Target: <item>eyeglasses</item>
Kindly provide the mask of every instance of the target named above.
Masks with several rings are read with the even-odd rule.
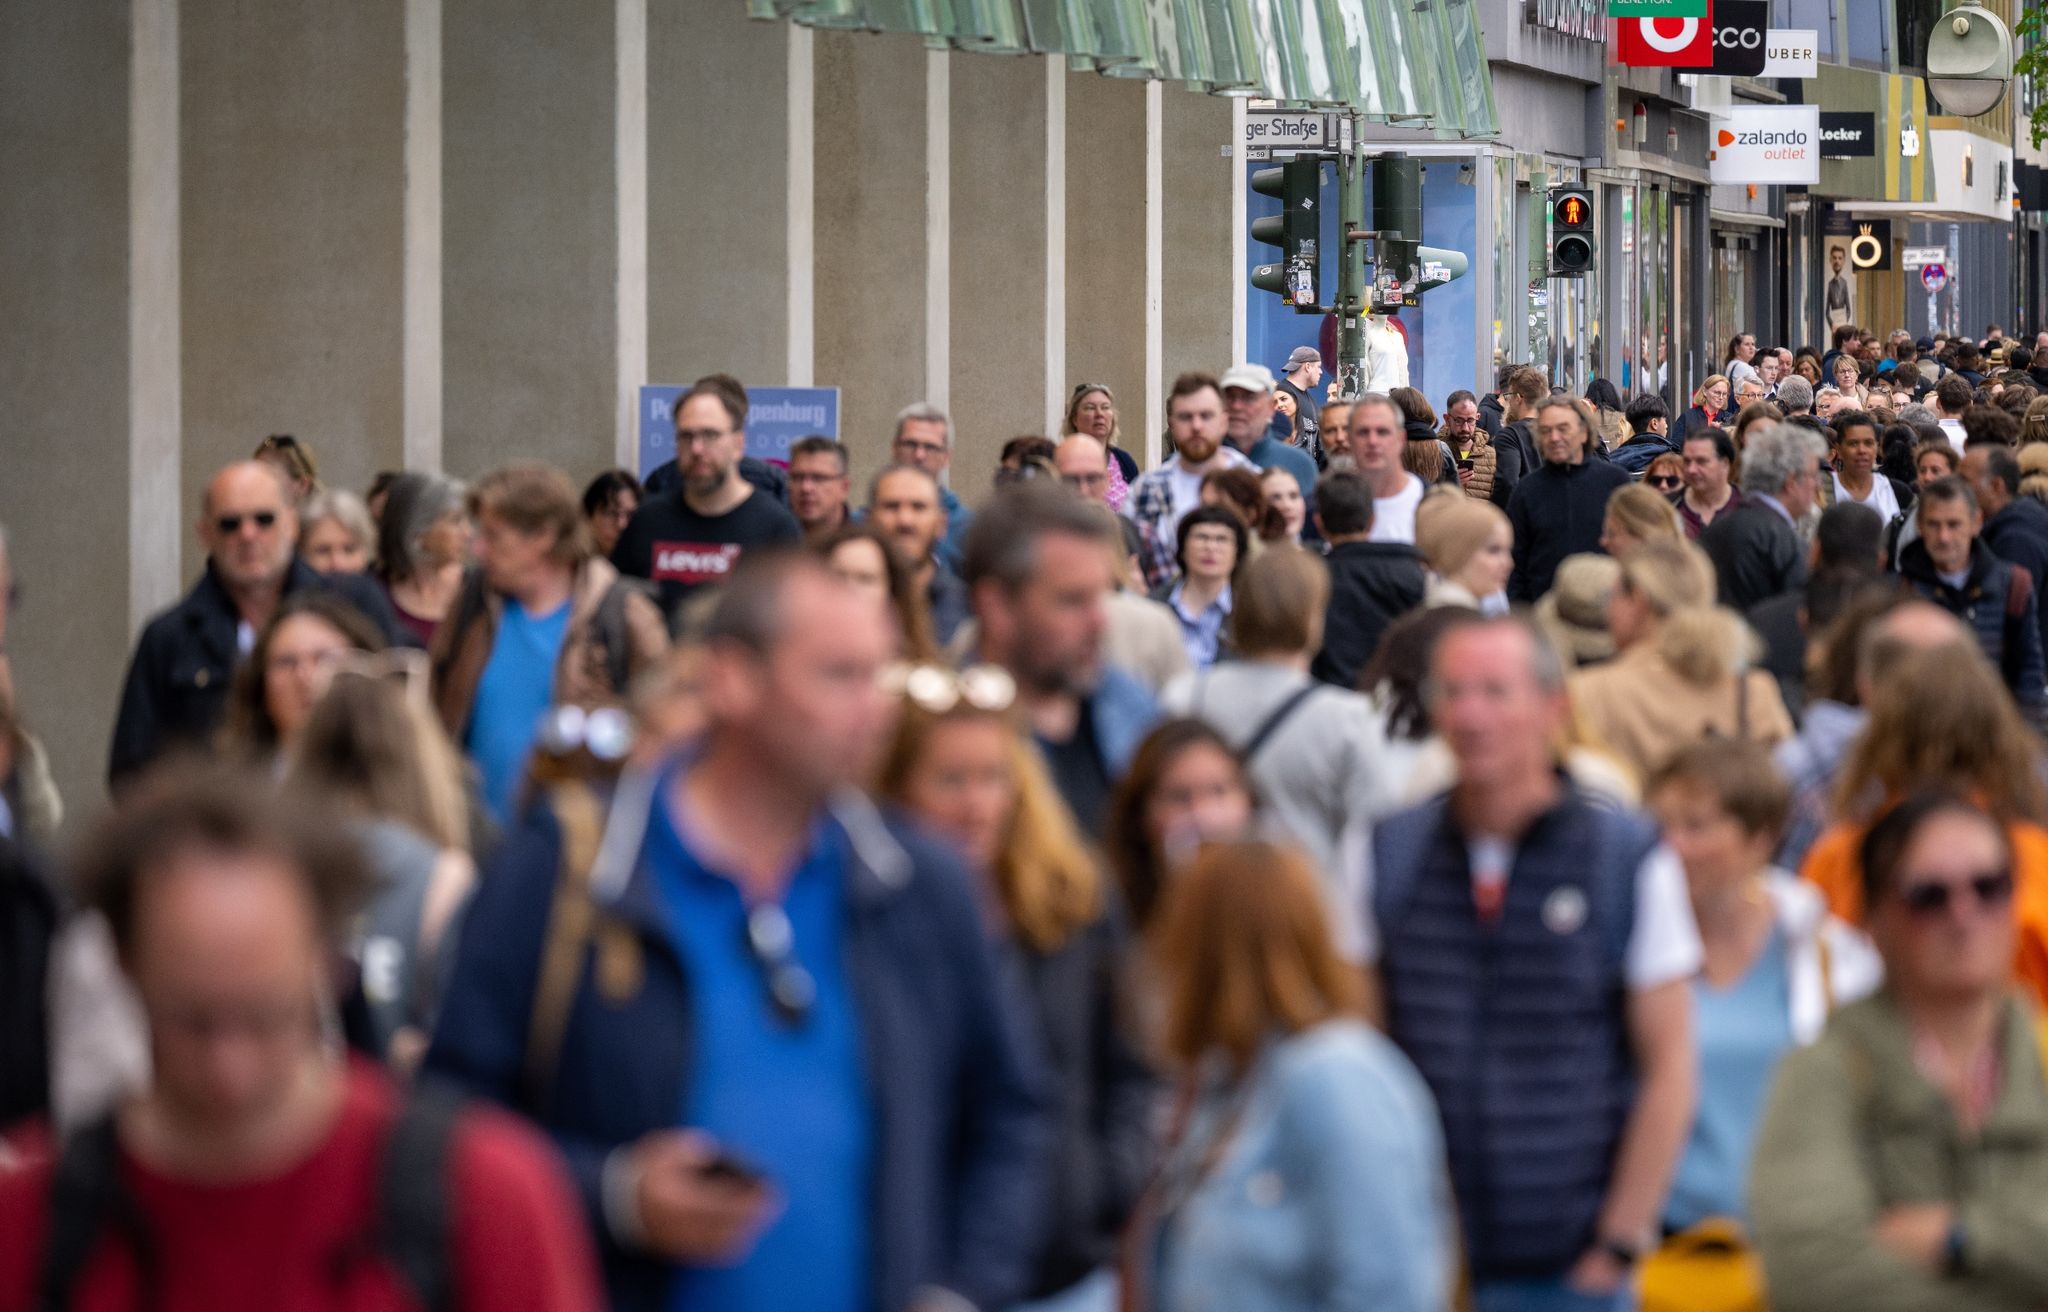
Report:
[[[1106,487],[1109,481],[1108,473],[1100,472],[1061,475],[1061,482],[1070,487],[1083,490]]]
[[[708,445],[731,435],[734,430],[678,430],[675,435],[677,450],[685,450],[698,446]]]
[[[946,445],[939,443],[922,442],[909,439],[898,439],[895,445],[898,450],[915,457],[921,457],[942,454],[946,449]]]
[[[848,477],[844,474],[829,474],[810,472],[792,472],[785,477],[791,486],[821,486],[843,481]]]
[[[943,666],[928,664],[897,664],[884,669],[882,680],[884,689],[909,701],[930,714],[944,715],[963,703],[977,710],[993,713],[1005,712],[1013,705],[1017,690],[1015,681],[1007,671],[997,666],[985,664],[970,667],[957,673]]]
[[[1653,475],[1646,480],[1653,486],[1665,490],[1674,490],[1683,486],[1683,479],[1681,475]]]
[[[817,989],[813,975],[796,959],[793,928],[783,907],[773,903],[760,903],[748,910],[744,928],[744,943],[762,978],[772,1009],[782,1024],[794,1028],[804,1023],[815,1004]]]
[[[1966,888],[1974,898],[1979,908],[1987,910],[2004,905],[2012,896],[2015,886],[2013,872],[2009,869],[1983,872],[1956,883],[1930,881],[1906,883],[1900,887],[1898,895],[1902,905],[1913,916],[1931,919],[1947,911]]]
[[[232,536],[238,533],[245,522],[252,522],[259,531],[267,531],[277,524],[279,517],[278,511],[258,511],[247,515],[241,514],[226,514],[217,517],[215,521],[216,528],[224,536]]]

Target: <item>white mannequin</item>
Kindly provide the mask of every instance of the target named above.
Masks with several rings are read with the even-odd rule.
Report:
[[[1394,327],[1386,316],[1368,313],[1361,320],[1364,338],[1361,391],[1384,394],[1397,387],[1410,386],[1406,338]]]

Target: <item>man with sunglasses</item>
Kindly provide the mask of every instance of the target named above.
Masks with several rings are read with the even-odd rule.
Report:
[[[1019,994],[998,967],[971,881],[954,856],[877,810],[857,789],[878,763],[897,707],[883,680],[897,641],[884,614],[803,553],[750,555],[703,621],[699,690],[708,728],[688,753],[619,779],[590,864],[587,897],[596,915],[594,964],[545,994],[535,983],[555,941],[551,918],[567,840],[553,807],[535,807],[505,843],[469,911],[427,1069],[532,1114],[564,1150],[602,1240],[612,1307],[620,1312],[792,1307],[814,1312],[1007,1307],[1022,1294],[1035,1253],[1050,1132]],[[557,1042],[535,1047],[536,1015],[563,1016]]]
[[[286,595],[307,589],[330,590],[361,611],[394,643],[402,641],[383,589],[365,575],[321,575],[297,555],[298,521],[291,485],[275,465],[251,460],[226,466],[206,486],[197,532],[209,555],[203,575],[184,598],[152,619],[144,629],[131,660],[114,729],[109,768],[110,782],[118,786],[170,751],[201,746],[223,720],[232,674]]]
[[[2016,900],[2014,852],[2006,828],[1963,797],[1937,791],[1908,796],[1872,826],[1860,849],[1866,927],[1884,963],[1884,985],[1877,995],[1835,1011],[1821,1040],[1781,1062],[1757,1141],[1750,1193],[1752,1218],[1774,1309],[2004,1309],[2048,1306],[2048,1134],[2048,1085],[2038,1021],[2012,990],[2012,965],[2023,913]]]

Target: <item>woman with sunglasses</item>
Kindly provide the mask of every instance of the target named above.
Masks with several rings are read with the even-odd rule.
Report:
[[[1644,1312],[1685,1312],[1708,1305],[1687,1298],[1685,1286],[1709,1262],[1755,1291],[1757,1266],[1749,1244],[1745,1193],[1750,1157],[1772,1072],[1786,1052],[1816,1041],[1831,1011],[1871,992],[1882,975],[1875,953],[1856,931],[1829,914],[1816,889],[1770,863],[1790,808],[1791,793],[1763,748],[1734,740],[1708,738],[1681,751],[1652,778],[1645,796],[1666,841],[1682,864],[1704,951],[1704,966],[1691,985],[1700,1092],[1691,1133],[1664,1206],[1663,1226],[1670,1239],[1646,1263],[1642,1275]]]
[[[1140,473],[1136,460],[1120,446],[1120,425],[1115,397],[1108,385],[1084,382],[1074,387],[1061,429],[1061,436],[1079,433],[1094,437],[1103,443],[1108,453],[1110,482],[1107,503],[1112,510],[1121,510],[1130,484],[1136,481]]]
[[[1820,1042],[1782,1061],[1759,1136],[1749,1197],[1773,1309],[2011,1309],[2048,1307],[2048,1079],[2036,1015],[2011,991],[2009,966],[2018,939],[2014,851],[2001,820],[1958,794],[1936,790],[1907,795],[1859,843],[1862,900],[1886,976],[1882,991],[1835,1014]]]
[[[1056,1301],[1060,1308],[1111,1308],[1114,1298],[1113,1260],[1117,1235],[1143,1187],[1151,1156],[1150,1124],[1157,1093],[1154,1078],[1123,1028],[1117,985],[1126,978],[1127,936],[1115,897],[1014,714],[1015,686],[1006,671],[982,665],[961,672],[925,663],[894,672],[903,692],[902,718],[878,774],[876,792],[957,845],[988,883],[986,904],[1021,955],[1035,1019],[1055,1076],[1050,1094],[1057,1128],[1053,1153],[1052,1214],[1045,1244],[1036,1256],[1029,1297]]]
[[[1674,451],[1656,457],[1646,466],[1642,481],[1644,485],[1650,487],[1668,498],[1676,498],[1685,488],[1684,472],[1685,464],[1682,456]]]
[[[1921,788],[1938,785],[1961,793],[2006,825],[2021,888],[2017,907],[2022,939],[2011,970],[2041,1000],[2048,1000],[2048,794],[2042,782],[2042,745],[2021,716],[2000,675],[1960,628],[1952,641],[1907,653],[1880,671],[1866,706],[1870,718],[1841,769],[1833,790],[1836,821],[1810,848],[1799,873],[1819,887],[1837,916],[1856,924],[1865,918],[1864,883],[1858,855],[1866,832],[1897,800]]]
[[[1167,1151],[1130,1243],[1128,1306],[1163,1312],[1228,1309],[1232,1312],[1434,1312],[1450,1306],[1455,1255],[1442,1133],[1433,1100],[1408,1058],[1364,1021],[1361,976],[1335,950],[1314,873],[1298,851],[1265,843],[1230,843],[1201,850],[1167,896],[1155,952],[1165,993],[1164,1046],[1183,1084]]]

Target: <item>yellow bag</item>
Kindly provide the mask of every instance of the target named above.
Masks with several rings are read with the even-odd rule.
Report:
[[[1642,1262],[1639,1274],[1639,1312],[1764,1312],[1763,1274],[1759,1258],[1740,1224],[1728,1218],[1711,1218],[1669,1238]]]

